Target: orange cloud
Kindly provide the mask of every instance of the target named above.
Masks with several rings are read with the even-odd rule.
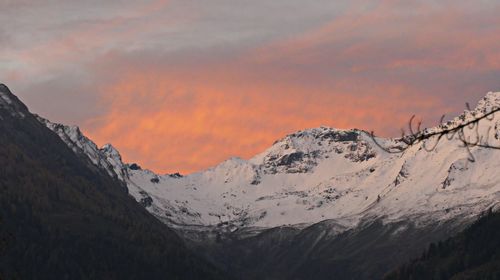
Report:
[[[85,125],[86,130],[92,138],[101,143],[110,142],[117,146],[127,161],[138,161],[145,166],[163,172],[191,172],[212,166],[232,156],[248,158],[264,150],[280,137],[296,130],[324,125],[346,128],[376,129],[386,134],[394,132],[393,124],[403,124],[408,116],[406,109],[411,108],[430,110],[436,108],[437,101],[433,98],[409,100],[408,96],[418,94],[400,85],[380,85],[375,88],[362,87],[354,91],[344,91],[341,87],[332,89],[303,87],[286,82],[280,83],[270,83],[263,80],[251,80],[254,74],[230,65],[223,67],[205,66],[188,74],[171,69],[144,71],[126,70],[115,83],[103,86],[100,90],[105,102],[110,104],[111,111],[102,117],[92,120]],[[384,96],[375,96],[364,92],[374,92]],[[394,100],[388,103],[383,100]]]
[[[82,25],[67,36],[23,52],[26,61],[37,60],[41,66],[57,57],[65,65],[78,62],[88,76],[89,94],[97,96],[102,114],[81,121],[83,130],[100,144],[111,142],[121,151],[126,161],[135,162],[159,172],[194,172],[214,165],[232,156],[248,158],[264,150],[280,137],[297,130],[324,125],[340,128],[357,128],[375,131],[385,136],[396,136],[413,112],[425,117],[429,126],[444,113],[458,112],[465,101],[474,101],[485,92],[500,87],[500,20],[498,9],[484,10],[466,2],[454,5],[434,4],[429,2],[385,1],[361,5],[354,4],[331,20],[307,31],[283,38],[279,36],[236,44],[226,43],[214,24],[214,33],[222,38],[216,45],[209,34],[195,33],[198,24],[210,24],[214,19],[210,17],[199,23],[195,20],[173,33],[160,33],[168,22],[156,11],[169,2],[159,1],[138,10],[134,17],[148,18],[135,24],[128,24],[120,18],[92,26]],[[127,48],[127,43],[150,39],[156,43],[156,34],[164,34],[165,40],[158,46],[152,44],[145,48]],[[193,38],[183,33],[183,44],[171,46],[168,41],[177,39],[175,32],[191,32],[204,38]],[[79,54],[88,52],[92,54],[82,63]]]
[[[209,55],[210,53],[183,54],[160,57],[155,61],[145,59],[127,60],[110,54],[104,64],[119,60],[115,67],[119,73],[113,81],[104,83],[100,90],[104,102],[112,109],[102,117],[88,122],[85,126],[89,134],[100,143],[112,142],[123,152],[126,159],[163,172],[191,172],[212,166],[232,156],[250,157],[270,146],[279,137],[296,130],[323,125],[344,128],[373,129],[384,135],[396,136],[411,114],[415,112],[426,116],[429,125],[444,112],[457,112],[456,103],[446,104],[446,100],[454,97],[453,89],[438,78],[457,82],[463,71],[499,70],[500,38],[497,17],[486,17],[486,23],[494,25],[482,31],[475,26],[468,26],[471,15],[459,9],[436,9],[417,4],[413,7],[400,7],[393,1],[386,1],[367,10],[361,10],[354,7],[330,22],[306,33],[268,43],[234,53]],[[457,74],[457,80],[449,79],[450,74]]]

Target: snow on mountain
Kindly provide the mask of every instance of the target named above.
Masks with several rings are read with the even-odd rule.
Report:
[[[118,151],[110,144],[106,144],[102,148],[98,148],[96,144],[85,136],[83,134],[77,126],[69,126],[51,122],[50,121],[39,116],[35,115],[39,121],[53,131],[76,153],[86,155],[91,161],[95,165],[107,171],[110,176],[117,176],[119,179],[124,181],[127,177],[127,169],[124,164]]]
[[[231,158],[210,169],[185,176],[178,174],[159,175],[133,164],[124,164],[117,150],[109,144],[100,149],[80,132],[78,128],[55,124],[41,118],[39,119],[55,132],[76,152],[86,154],[94,163],[125,182],[132,196],[158,218],[173,226],[211,226],[232,230],[251,227],[266,228],[287,225],[298,225],[311,224],[330,219],[347,228],[355,227],[362,219],[381,218],[387,221],[410,219],[422,223],[451,219],[457,217],[473,217],[489,207],[496,207],[500,199],[500,151],[478,147],[469,148],[475,160],[471,162],[469,154],[456,134],[436,142],[437,136],[414,145],[400,153],[388,153],[375,144],[367,132],[359,130],[341,130],[325,127],[304,130],[291,134],[276,142],[267,150],[251,159]],[[500,93],[490,93],[479,102],[476,108],[434,128],[426,129],[426,133],[435,132],[459,126],[495,109],[500,105]],[[495,115],[490,119],[481,120],[477,128],[466,128],[464,135],[471,142],[478,141],[500,146],[500,116]],[[389,139],[377,138],[377,142],[391,150],[402,150],[405,145],[401,139]],[[431,151],[425,150],[436,145]]]

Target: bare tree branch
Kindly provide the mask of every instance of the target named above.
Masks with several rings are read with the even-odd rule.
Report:
[[[400,141],[404,143],[404,146],[394,147],[386,147],[377,141],[375,134],[372,130],[370,136],[375,144],[384,151],[392,154],[403,153],[412,146],[422,143],[422,148],[431,153],[436,148],[443,137],[445,137],[449,140],[457,138],[462,143],[462,147],[467,150],[469,157],[469,161],[474,162],[475,160],[470,149],[472,147],[478,147],[490,149],[500,150],[500,146],[493,146],[489,144],[489,136],[491,129],[491,125],[487,130],[486,139],[479,131],[479,123],[481,120],[492,121],[494,120],[494,114],[500,111],[499,107],[493,107],[491,111],[462,124],[455,126],[457,127],[443,129],[438,131],[430,132],[422,131],[421,128],[422,122],[418,121],[416,130],[414,124],[415,114],[411,117],[408,123],[409,134],[407,135],[405,130],[402,129]],[[473,131],[475,139],[471,139],[470,135],[466,137],[465,130]],[[435,143],[432,146],[428,146],[428,140],[432,138],[437,138]],[[445,114],[440,119],[441,124],[444,122]],[[470,105],[466,103],[467,110],[470,111]]]

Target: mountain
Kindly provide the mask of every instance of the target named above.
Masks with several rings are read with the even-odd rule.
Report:
[[[387,153],[374,143],[369,133],[359,130],[341,130],[323,127],[296,132],[276,141],[272,147],[249,160],[232,158],[210,169],[185,176],[178,174],[160,175],[134,164],[123,164],[118,151],[109,144],[100,149],[75,127],[59,125],[40,118],[43,123],[53,130],[75,151],[88,156],[96,165],[104,168],[110,174],[125,182],[131,195],[152,213],[167,224],[181,226],[223,227],[232,231],[251,227],[263,229],[286,225],[303,227],[327,220],[334,220],[346,230],[356,227],[362,220],[380,218],[387,222],[404,220],[410,217],[424,224],[430,220],[438,221],[461,217],[469,220],[489,207],[497,206],[499,197],[498,153],[489,149],[471,147],[475,162],[471,162],[469,154],[458,138],[442,139],[432,151],[426,151],[426,146],[433,146],[434,138],[412,146],[400,153]],[[478,103],[477,108],[425,132],[433,132],[460,125],[500,105],[500,93],[490,93]],[[493,120],[481,120],[478,130],[482,137],[489,136],[490,144],[499,144],[500,117],[494,116]],[[380,144],[394,150],[403,150],[405,145],[401,139],[376,139]],[[473,137],[474,130],[467,130],[467,136]]]
[[[500,279],[500,213],[496,213],[488,212],[487,214],[458,235],[445,241],[431,244],[426,252],[419,258],[399,268],[385,277],[387,279],[496,279]]]
[[[75,153],[54,133],[49,129],[14,96],[5,85],[0,84],[0,178],[0,279],[228,279],[211,264],[189,250],[181,238],[173,231],[153,217],[129,196],[126,185],[115,176],[109,176],[106,170],[84,155]]]
[[[38,116],[39,121],[55,132],[75,153],[86,157],[95,165],[112,177],[124,183],[132,197],[158,219],[173,228],[187,241],[189,246],[212,260],[220,267],[241,279],[332,279],[377,279],[396,266],[419,255],[429,244],[451,236],[465,228],[487,209],[498,210],[500,194],[498,151],[476,145],[465,148],[460,136],[470,142],[500,146],[500,117],[494,114],[475,123],[476,119],[500,107],[500,93],[489,92],[478,104],[476,108],[438,126],[423,130],[425,134],[444,133],[409,146],[405,144],[421,134],[396,139],[372,138],[369,133],[358,129],[345,130],[323,127],[304,130],[288,135],[277,141],[267,150],[248,160],[232,158],[210,169],[187,175],[175,174],[157,174],[134,163],[124,163],[118,151],[109,144],[99,148],[76,127],[55,124]]]

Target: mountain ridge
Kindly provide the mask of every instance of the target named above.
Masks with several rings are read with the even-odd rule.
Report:
[[[105,170],[96,166],[86,157],[72,151],[62,139],[43,124],[4,86],[0,85],[0,176],[0,275],[2,279],[158,279],[166,278],[180,279],[226,279],[227,277],[209,262],[190,251],[177,233],[153,217],[129,196],[124,182],[108,175]]]
[[[349,228],[353,228],[363,219],[371,217],[383,217],[388,221],[416,217],[424,223],[426,219],[440,220],[460,216],[469,221],[485,207],[497,207],[498,193],[497,187],[489,183],[489,189],[480,196],[482,186],[470,187],[476,195],[455,199],[466,190],[462,186],[451,188],[459,182],[458,176],[465,172],[483,172],[467,161],[468,154],[461,146],[457,138],[437,144],[435,151],[424,152],[423,145],[429,145],[430,140],[407,147],[402,138],[376,138],[378,145],[374,143],[370,133],[356,129],[345,130],[323,127],[301,130],[277,140],[270,148],[248,160],[231,158],[209,169],[184,176],[177,174],[160,175],[134,164],[123,163],[118,151],[109,144],[99,148],[76,128],[52,123],[41,118],[42,122],[54,131],[77,152],[85,153],[96,164],[126,183],[130,194],[156,217],[174,227],[214,227],[224,231],[240,230],[247,227],[268,228],[277,226],[311,224],[325,220],[332,219]],[[455,127],[495,108],[500,105],[500,93],[489,92],[473,110],[467,110],[457,117],[432,128],[424,129],[425,134]],[[423,196],[411,190],[414,180],[427,177],[421,169],[435,174],[430,184],[435,186],[433,190],[424,186],[420,187]],[[473,146],[473,154],[484,162],[491,158],[486,150]],[[500,119],[494,118],[494,128],[485,132],[495,134],[491,139],[498,140]],[[405,151],[398,154],[388,154],[377,145]],[[488,170],[488,180],[498,181],[497,177]],[[439,162],[432,170],[424,162]],[[481,120],[481,130],[486,131],[486,120]],[[416,202],[408,198],[411,194]]]
[[[464,149],[459,138],[444,137],[432,150],[426,151],[425,145],[434,146],[431,138],[408,145],[405,139],[376,138],[378,146],[367,131],[341,130],[324,127],[309,129],[290,134],[275,142],[269,149],[249,160],[231,158],[214,167],[190,175],[170,174],[156,174],[135,164],[124,163],[118,151],[109,143],[99,148],[76,127],[62,125],[13,109],[1,96],[0,109],[8,107],[9,118],[30,118],[37,126],[42,125],[54,132],[54,137],[91,168],[118,182],[124,192],[162,222],[175,230],[191,249],[211,260],[213,264],[239,279],[331,279],[332,275],[339,279],[368,279],[379,278],[405,261],[415,257],[429,244],[453,235],[464,228],[486,209],[498,210],[500,178],[497,171],[500,167],[493,150],[475,146]],[[475,108],[439,126],[421,131],[425,133],[448,131],[495,109],[500,102],[499,93],[490,93]],[[498,116],[478,121],[477,128],[461,131],[472,139],[475,133],[488,134],[492,144],[498,144]],[[384,147],[399,153],[386,153]]]

